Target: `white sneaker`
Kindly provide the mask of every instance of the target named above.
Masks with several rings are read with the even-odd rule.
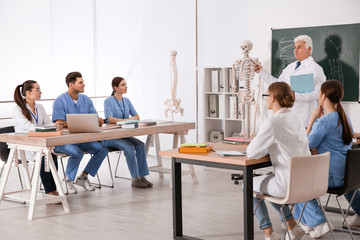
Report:
[[[81,175],[77,177],[75,181],[75,184],[83,187],[85,190],[90,191],[94,191],[95,189],[95,187],[89,183],[91,182],[89,181],[87,176],[86,176]]]
[[[346,220],[350,227],[360,227],[360,216],[356,214],[352,215],[354,216],[348,216],[346,219]]]
[[[65,186],[66,184],[65,189],[67,189],[69,194],[76,194],[77,192],[77,190],[74,186],[72,182],[73,181],[68,180],[70,179],[65,179],[64,182]]]
[[[271,237],[265,237],[265,240],[282,240],[282,238],[274,231],[273,231],[270,236]]]
[[[292,240],[300,240],[305,233],[305,231],[298,225],[297,225],[291,230],[289,230],[290,235],[291,239]],[[285,238],[286,240],[290,240],[289,238],[289,234],[286,233],[286,237]]]
[[[327,222],[320,224],[315,227],[314,228],[311,232],[310,230],[310,236],[313,238],[319,238],[327,233],[331,231],[329,226]]]
[[[299,226],[304,230],[305,234],[309,234],[312,229],[313,231],[313,228],[308,226],[309,225],[304,224],[301,222],[297,225],[301,225]]]

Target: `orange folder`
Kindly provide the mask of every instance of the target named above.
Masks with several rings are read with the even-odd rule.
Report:
[[[179,153],[207,153],[212,150],[212,146],[186,146],[184,147],[179,147],[178,149]]]

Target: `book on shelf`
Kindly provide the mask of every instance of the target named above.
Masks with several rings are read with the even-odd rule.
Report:
[[[41,125],[37,125],[35,128],[35,132],[53,132],[57,130],[57,127],[55,126],[51,126],[53,125],[49,126]]]
[[[121,128],[126,129],[131,129],[138,128],[138,123],[137,122],[135,123],[125,124],[121,125]]]
[[[231,137],[227,137],[223,140],[231,141],[246,142],[251,142],[252,138],[249,138],[237,136],[233,136]]]
[[[55,131],[43,131],[37,132],[39,131],[32,131],[28,132],[28,136],[31,137],[48,137],[61,136],[63,134],[63,130],[59,130]]]
[[[228,137],[223,140],[224,143],[235,144],[249,144],[251,142],[252,138],[248,138],[244,137],[232,136],[234,137]]]
[[[158,123],[155,121],[140,121],[138,124],[138,126],[150,126],[155,125]]]
[[[189,143],[185,144],[181,144],[179,148],[178,149],[179,153],[207,153],[212,150],[213,145],[209,144],[193,143]]]
[[[245,142],[233,141],[224,140],[221,142],[235,145],[240,144],[249,144],[249,142]]]

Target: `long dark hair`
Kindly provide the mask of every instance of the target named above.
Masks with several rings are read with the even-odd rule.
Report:
[[[115,87],[119,87],[117,86],[122,82],[120,81],[126,80],[122,77],[117,77],[113,78],[112,82],[112,86],[113,92],[112,90],[111,96],[114,96],[115,91]]]
[[[328,80],[322,84],[321,89],[321,93],[325,94],[325,95],[332,103],[337,105],[336,107],[339,117],[338,126],[342,125],[342,137],[344,144],[348,145],[352,142],[353,134],[353,133],[344,110],[340,102],[342,99],[344,94],[344,90],[342,85],[339,81],[335,80]]]
[[[38,82],[35,81],[33,80],[27,80],[22,84],[17,86],[14,92],[14,100],[16,104],[20,107],[24,116],[30,121],[32,121],[32,117],[30,112],[26,106],[26,102],[25,98],[26,94],[26,91],[30,91],[34,88],[34,84]]]

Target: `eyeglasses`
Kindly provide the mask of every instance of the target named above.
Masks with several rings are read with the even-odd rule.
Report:
[[[262,99],[265,100],[266,100],[266,97],[271,96],[270,94],[262,94]]]

